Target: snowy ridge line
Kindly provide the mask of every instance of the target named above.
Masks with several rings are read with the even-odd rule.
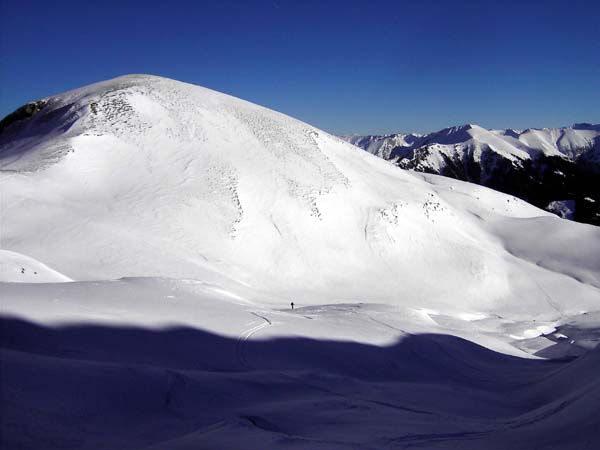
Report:
[[[342,135],[340,138],[385,159],[394,159],[394,153],[402,149],[415,149],[430,145],[449,146],[454,144],[456,149],[468,149],[462,146],[470,141],[491,145],[497,151],[516,159],[530,158],[540,154],[555,156],[562,156],[569,159],[575,159],[589,152],[597,151],[598,141],[600,134],[600,125],[580,124],[575,124],[569,127],[516,130],[512,129],[488,130],[475,124],[468,124],[448,128],[427,134],[349,135]]]
[[[349,135],[341,138],[404,169],[437,174],[490,187],[521,198],[564,218],[600,226],[600,207],[597,187],[600,176],[600,125],[576,124],[570,127],[553,129],[503,130],[487,130],[479,126],[470,124],[451,128],[424,135],[404,134],[377,136]]]

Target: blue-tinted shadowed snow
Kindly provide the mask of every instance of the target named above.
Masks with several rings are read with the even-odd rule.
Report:
[[[596,351],[572,361],[527,360],[500,354],[459,338],[445,335],[411,335],[390,346],[381,347],[356,343],[287,338],[264,341],[236,340],[190,328],[176,328],[159,331],[101,326],[71,326],[48,328],[15,319],[2,319],[2,448],[153,449],[205,449],[304,448],[308,449],[421,448],[595,448],[600,442],[600,419],[594,412],[600,399],[600,353]]]

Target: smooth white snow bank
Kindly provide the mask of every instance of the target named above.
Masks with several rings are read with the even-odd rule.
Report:
[[[69,278],[52,269],[44,264],[30,257],[14,252],[0,249],[0,282],[42,283],[60,282],[71,281]]]

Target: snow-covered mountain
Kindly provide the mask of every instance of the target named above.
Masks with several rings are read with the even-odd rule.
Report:
[[[168,276],[180,278],[227,277],[277,296],[301,298],[316,296],[322,299],[365,298],[398,302],[398,298],[411,298],[423,305],[458,309],[503,307],[511,302],[514,282],[531,291],[528,297],[531,304],[547,305],[546,298],[529,275],[519,276],[523,262],[505,251],[519,236],[504,235],[505,222],[518,217],[524,234],[541,226],[558,234],[568,226],[524,202],[477,186],[401,171],[317,129],[283,115],[213,91],[160,78],[130,75],[44,100],[44,106],[29,119],[12,123],[1,135],[3,247],[39,260],[75,280],[106,279],[127,276]],[[565,297],[565,308],[586,309],[572,298],[573,291],[600,285],[594,259],[568,269],[586,284],[574,284]],[[449,141],[474,129],[446,133]],[[599,230],[584,228],[580,233],[595,235]],[[542,254],[534,256],[537,262],[547,259]],[[595,236],[588,242],[594,249]]]
[[[403,168],[442,175],[487,186],[518,197],[554,212],[559,212],[564,202],[570,202],[574,220],[600,225],[600,192],[597,187],[600,182],[600,125],[577,124],[567,128],[515,130],[488,130],[476,125],[467,125],[449,128],[426,135],[398,134],[379,136],[341,136],[345,140]]]
[[[535,356],[578,356],[595,346],[600,318],[600,228],[562,220],[517,198],[480,186],[435,175],[404,171],[342,140],[283,114],[204,88],[157,77],[132,74],[34,102],[4,119],[0,128],[2,343],[3,435],[8,448],[337,448],[393,448],[410,444],[446,449],[447,440],[460,440],[464,448],[561,448],[598,442],[594,408],[600,398],[598,351],[569,363],[538,361]]]

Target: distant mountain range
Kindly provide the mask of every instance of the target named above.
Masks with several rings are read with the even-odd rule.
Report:
[[[517,196],[533,204],[569,219],[600,226],[600,126],[584,123],[562,128],[528,129],[523,131],[510,129],[490,130],[471,124],[448,128],[429,134],[348,135],[341,138],[404,169],[436,174],[475,183]]]

